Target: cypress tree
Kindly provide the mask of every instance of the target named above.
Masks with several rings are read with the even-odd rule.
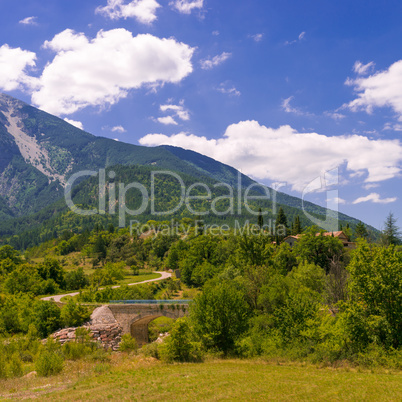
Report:
[[[276,223],[276,233],[278,236],[279,240],[283,240],[284,236],[285,238],[287,234],[288,223],[287,222],[287,218],[282,207],[280,207],[277,214]],[[278,233],[281,232],[280,234]]]
[[[261,230],[264,224],[264,222],[261,208],[259,208],[258,217],[258,226],[259,226]]]
[[[292,234],[294,235],[301,234],[302,232],[302,228],[300,220],[300,217],[297,215],[294,222]]]

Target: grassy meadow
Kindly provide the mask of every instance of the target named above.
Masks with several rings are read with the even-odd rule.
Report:
[[[88,360],[70,361],[61,374],[47,378],[31,376],[0,381],[0,400],[32,399],[64,401],[101,400],[142,400],[146,401],[167,400],[191,401],[204,400],[283,400],[380,401],[397,401],[401,399],[402,391],[402,373],[383,369],[367,370],[345,367],[336,368],[320,367],[308,364],[257,360],[228,360],[212,359],[200,364],[185,363],[168,365],[149,358],[118,353],[112,355],[105,361],[94,362]]]

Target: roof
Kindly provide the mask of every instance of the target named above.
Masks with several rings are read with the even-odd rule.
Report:
[[[347,237],[343,231],[336,231],[334,232],[328,232],[320,233],[316,233],[316,236],[321,236],[319,235],[328,236],[332,236],[337,238],[343,235],[346,239]],[[283,240],[285,241],[289,239],[293,239],[297,240],[300,239],[303,234],[299,234],[295,235],[292,235],[288,236]]]
[[[339,237],[342,235],[345,237],[347,237],[343,231],[337,231],[335,232],[328,232],[322,233],[323,237],[324,236],[328,236]],[[321,233],[317,233],[316,236],[320,236],[322,234]]]

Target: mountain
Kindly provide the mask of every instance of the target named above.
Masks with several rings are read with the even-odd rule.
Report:
[[[62,196],[65,183],[73,173],[84,170],[95,170],[119,164],[126,165],[147,165],[188,174],[201,179],[208,177],[234,185],[237,181],[237,170],[198,154],[199,162],[192,162],[195,153],[170,147],[160,147],[150,148],[123,143],[84,132],[61,119],[39,110],[23,102],[4,94],[0,94],[0,197],[3,197],[8,209],[3,207],[0,200],[0,210],[3,214],[21,216],[36,212],[55,201]],[[245,183],[252,181],[243,175]],[[183,157],[187,153],[192,157]]]
[[[27,227],[39,227],[54,218],[60,219],[68,212],[63,198],[66,182],[72,174],[85,170],[99,171],[99,169],[116,167],[128,183],[147,172],[157,169],[177,172],[184,177],[190,185],[198,182],[207,183],[212,187],[219,182],[227,183],[236,189],[240,174],[242,187],[247,187],[255,182],[232,167],[195,152],[172,146],[163,146],[151,148],[122,143],[117,141],[92,135],[73,126],[61,119],[33,107],[8,95],[0,94],[0,236],[11,236],[22,232]],[[301,214],[302,205],[301,200],[283,193],[277,193],[277,199],[290,217]],[[94,180],[88,179],[73,190],[75,198],[85,204],[88,198],[93,201],[96,197],[95,184]],[[305,203],[304,208],[315,216],[326,217],[326,209],[311,203]],[[341,213],[340,220],[353,226],[359,222]],[[164,195],[169,197],[174,190],[166,190]],[[173,185],[164,179],[168,189]],[[268,203],[263,208],[271,208],[272,204]],[[149,170],[138,170],[141,165]],[[214,196],[223,193],[216,190]],[[150,189],[148,181],[143,181]],[[153,217],[146,213],[148,219]],[[183,210],[178,215],[183,216]]]

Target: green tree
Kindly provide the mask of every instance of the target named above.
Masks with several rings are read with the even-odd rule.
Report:
[[[99,260],[100,261],[104,260],[106,257],[107,251],[105,242],[102,236],[103,235],[98,235],[98,236],[95,243],[93,247],[93,252],[95,256],[95,258]]]
[[[292,235],[294,235],[301,234],[303,229],[302,228],[301,224],[300,217],[297,215],[294,222],[293,227]]]
[[[77,327],[83,324],[88,321],[90,317],[90,313],[87,307],[76,303],[70,298],[66,305],[62,306],[60,317],[62,324],[66,327]]]
[[[7,259],[9,259],[15,264],[20,264],[22,261],[21,256],[20,258],[19,252],[9,245],[5,245],[5,246],[0,247],[0,261]]]
[[[35,295],[42,293],[42,285],[43,281],[36,268],[36,267],[30,264],[24,264],[20,265],[8,275],[5,281],[3,286],[6,292],[11,294],[24,293],[28,293],[30,292]]]
[[[390,212],[386,219],[385,223],[385,227],[382,233],[382,242],[386,245],[397,245],[401,243],[401,233],[399,228],[396,224],[397,220],[394,216],[392,212]]]
[[[55,281],[59,286],[63,288],[65,284],[64,281],[64,271],[59,261],[53,258],[46,258],[44,262],[38,266],[38,272],[41,277],[45,280],[51,279]]]
[[[170,332],[170,334],[160,347],[159,350],[162,360],[169,362],[196,362],[202,360],[201,345],[197,342],[195,342],[187,318],[178,318],[175,322]]]
[[[51,302],[43,301],[39,301],[35,303],[33,310],[34,322],[40,336],[44,338],[61,327],[61,323],[60,316],[61,312],[57,305]]]
[[[368,236],[369,235],[366,227],[360,220],[359,222],[355,228],[355,237],[358,238],[362,238],[366,239]]]
[[[275,233],[277,237],[280,241],[287,236],[288,227],[288,223],[287,218],[282,207],[280,207],[277,214],[275,226]]]
[[[237,339],[246,331],[248,323],[248,307],[244,297],[244,293],[237,288],[232,282],[216,283],[209,282],[205,287],[203,293],[196,297],[191,307],[190,315],[194,323],[194,330],[201,338],[206,347],[211,348],[215,348],[222,351],[226,354],[233,350]]]
[[[347,268],[350,274],[349,285],[349,292],[350,300],[346,305],[350,316],[349,327],[354,338],[363,344],[375,341],[398,349],[402,344],[402,254],[394,246],[386,247],[371,246],[363,240],[358,243],[358,247],[353,253],[351,261]],[[366,323],[359,327],[358,322]]]
[[[332,236],[326,236],[322,233],[316,236],[317,228],[313,226],[309,231],[301,236],[295,245],[293,251],[298,255],[300,259],[319,266],[329,273],[331,261],[335,259],[342,259],[344,248],[343,244],[339,239]]]
[[[262,230],[264,223],[264,221],[261,208],[259,208],[258,215],[258,225]]]
[[[67,290],[76,290],[84,288],[89,285],[89,281],[87,276],[84,273],[84,271],[82,267],[78,267],[77,269],[69,272],[65,275],[65,286]]]

